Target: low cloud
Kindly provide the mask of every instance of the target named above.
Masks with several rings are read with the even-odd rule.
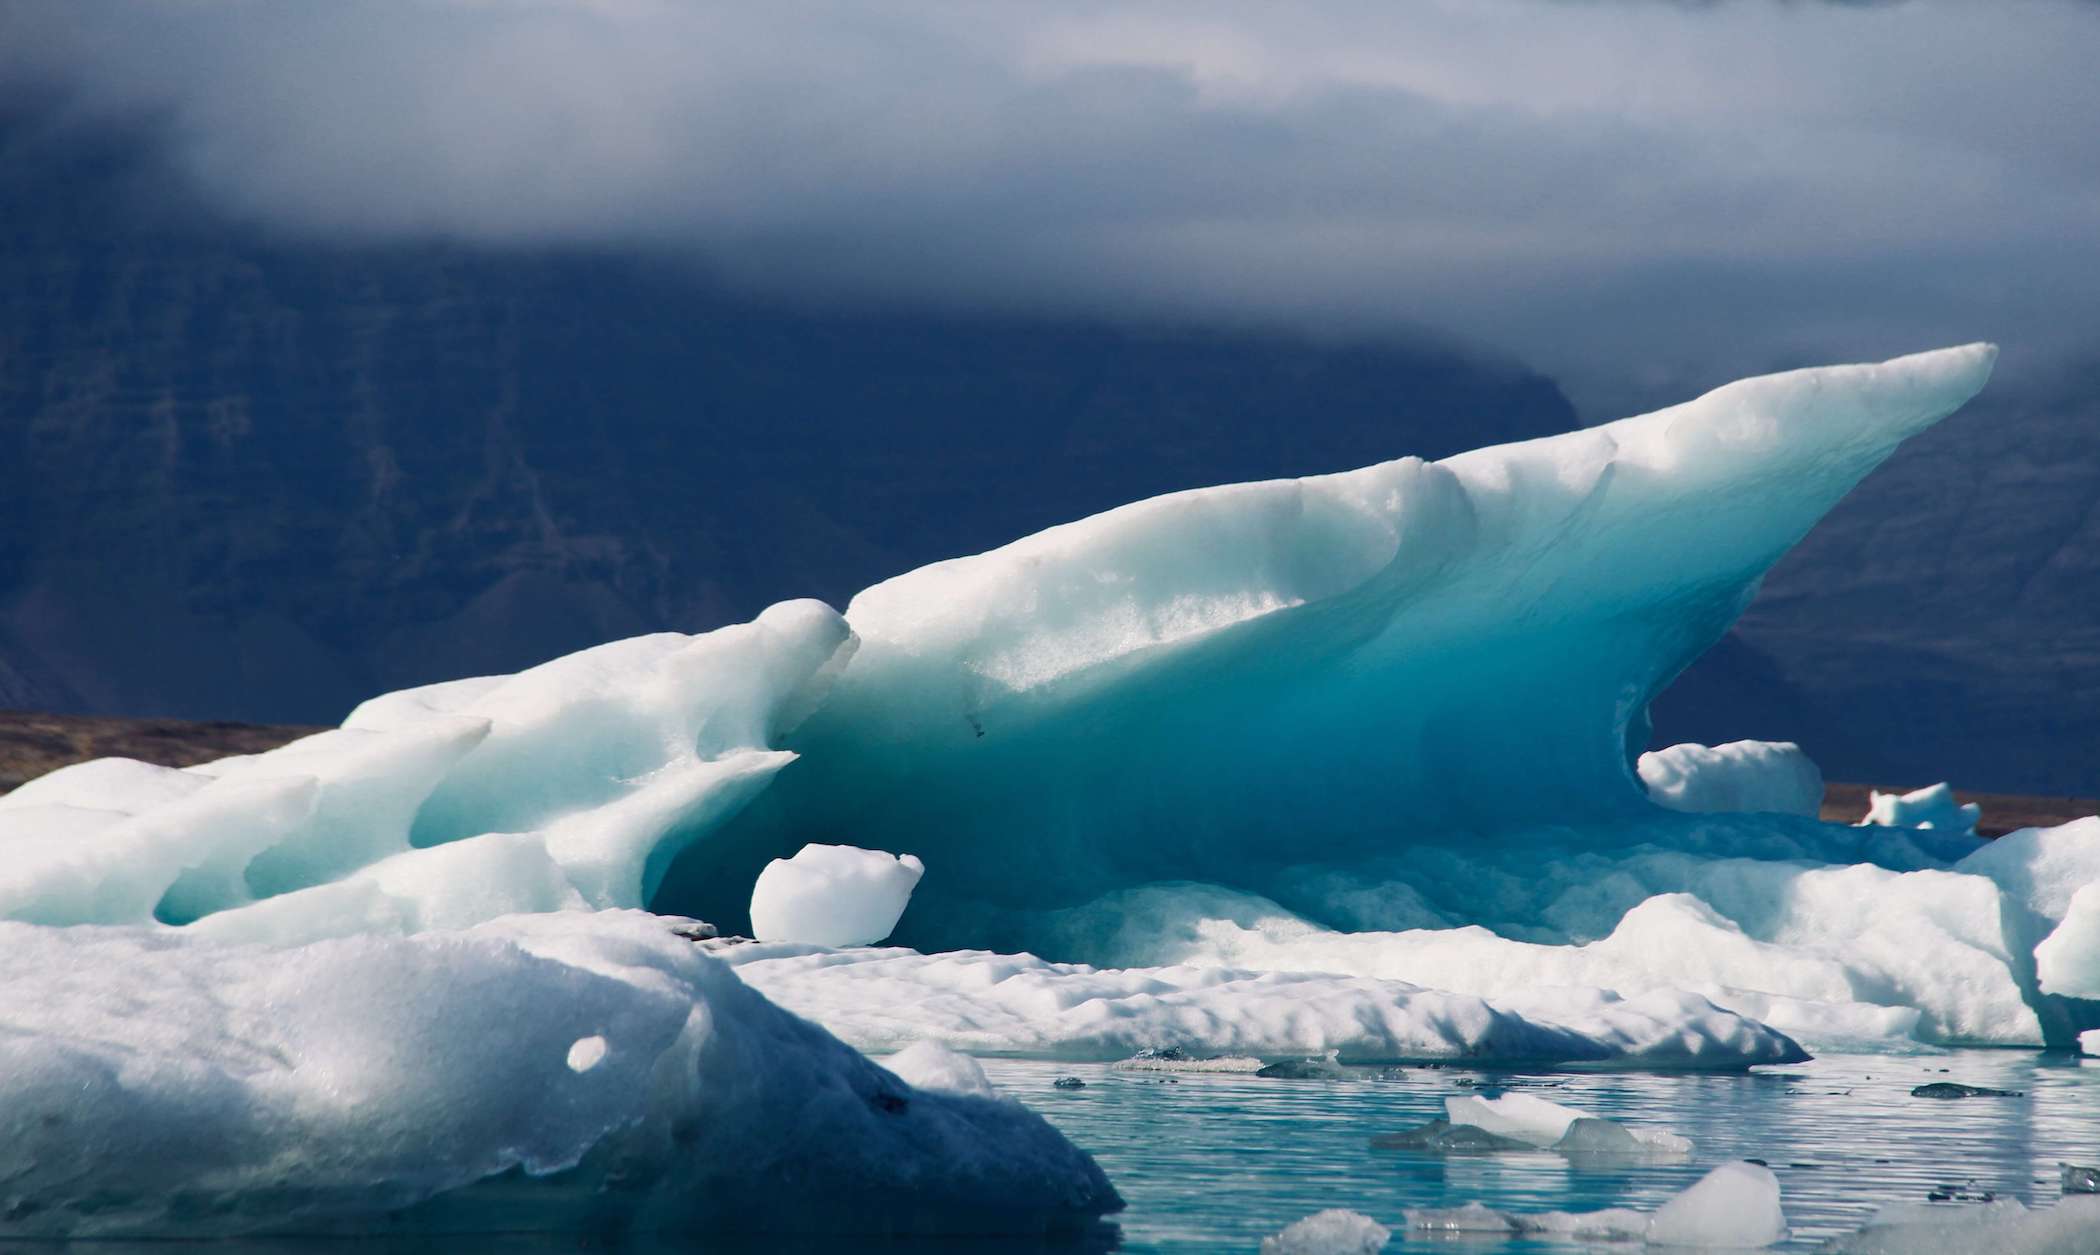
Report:
[[[664,249],[697,257],[743,286],[796,299],[906,301],[974,308],[1247,321],[1353,336],[1433,327],[1518,356],[1571,379],[1599,407],[1661,395],[1741,370],[1992,335],[2042,358],[2092,348],[2100,274],[2099,7],[2088,3],[1706,4],[1438,0],[1402,5],[829,3],[693,4],[659,0],[163,0],[0,1],[0,85],[57,96],[73,119],[155,119],[167,166],[223,212],[279,230],[352,238],[447,237],[500,246],[572,243]]]

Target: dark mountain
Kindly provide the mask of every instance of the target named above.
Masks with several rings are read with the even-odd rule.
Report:
[[[211,719],[325,722],[382,688],[518,667],[620,634],[734,622],[785,596],[843,601],[871,581],[1143,496],[1193,485],[1337,470],[1409,453],[1431,456],[1570,428],[1576,417],[1548,379],[1432,347],[1324,345],[1254,332],[1125,329],[1086,322],[789,309],[725,292],[693,268],[633,255],[281,240],[187,207],[121,133],[55,142],[24,111],[0,112],[0,706]],[[1834,778],[1917,781],[1948,777],[1969,788],[2089,794],[2100,782],[2100,370],[2044,391],[2006,386],[1903,450],[1777,568],[1743,624],[1656,705],[1657,740],[1800,739]]]
[[[1573,426],[1572,410],[1549,380],[1430,348],[1335,346],[1224,331],[1132,331],[1076,322],[793,311],[726,294],[691,269],[632,256],[283,242],[184,209],[122,138],[56,143],[21,119],[0,130],[0,705],[74,711],[310,722],[339,718],[355,700],[384,688],[519,667],[615,635],[734,622],[785,596],[843,600],[873,580],[1150,494],[1195,485],[1342,469],[1411,452],[1431,456]]]
[[[2003,379],[1964,411],[1914,440],[1864,483],[1768,576],[1760,596],[1729,641],[1686,677],[1685,691],[1662,702],[1657,719],[1697,739],[1729,729],[1776,735],[1788,727],[1835,778],[1922,781],[1948,776],[1976,788],[2091,794],[2100,782],[2100,366],[2042,385]]]

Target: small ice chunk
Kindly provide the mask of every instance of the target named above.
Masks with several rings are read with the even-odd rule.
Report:
[[[1435,1119],[1424,1125],[1393,1134],[1380,1135],[1371,1139],[1370,1146],[1375,1149],[1419,1150],[1440,1153],[1469,1153],[1537,1150],[1531,1143],[1493,1133],[1471,1125],[1455,1125],[1444,1119]]]
[[[774,859],[761,873],[754,887],[750,911],[755,938],[762,941],[791,941],[837,948],[873,944],[887,937],[894,929],[925,869],[922,861],[910,854],[900,856],[846,846],[807,844],[791,859]]]
[[[1653,1245],[1746,1248],[1766,1247],[1788,1236],[1777,1177],[1767,1167],[1743,1161],[1722,1164],[1693,1185],[1664,1204],[1654,1215],[1647,1229],[1647,1241]]]
[[[1130,1057],[1110,1065],[1113,1069],[1131,1071],[1209,1073],[1258,1073],[1265,1066],[1259,1058],[1227,1055],[1204,1057],[1194,1056],[1180,1047],[1145,1048]]]
[[[981,1065],[973,1058],[932,1040],[923,1040],[879,1061],[883,1066],[915,1089],[982,1097],[998,1097],[997,1092]]]
[[[608,1051],[608,1044],[602,1035],[593,1035],[576,1040],[571,1046],[567,1054],[567,1066],[573,1071],[579,1073],[587,1072],[596,1067],[605,1057]]]
[[[1492,1099],[1472,1095],[1447,1098],[1445,1102],[1448,1118],[1453,1125],[1469,1125],[1500,1136],[1511,1138],[1544,1148],[1560,1141],[1575,1122],[1585,1116],[1584,1112],[1523,1093],[1511,1093]]]
[[[1409,1230],[1432,1233],[1499,1234],[1515,1233],[1518,1227],[1512,1217],[1476,1201],[1457,1208],[1410,1209],[1403,1213]]]
[[[2086,1055],[2100,1057],[2100,1029],[2092,1029],[2080,1033],[2078,1039],[2081,1052]]]
[[[1949,784],[1942,782],[1903,794],[1870,791],[1870,810],[1857,826],[1878,826],[1946,830],[1973,835],[1981,816],[1980,804],[1957,804]]]
[[[1491,1134],[1572,1154],[1689,1154],[1692,1142],[1667,1131],[1629,1127],[1527,1094],[1509,1093],[1495,1099],[1470,1096],[1447,1098],[1444,1103],[1452,1126],[1472,1126]]]
[[[1690,1140],[1666,1131],[1634,1128],[1604,1119],[1584,1116],[1574,1122],[1551,1148],[1569,1156],[1618,1156],[1673,1157],[1689,1156],[1694,1146]]]
[[[1695,813],[1774,812],[1815,817],[1819,812],[1825,788],[1821,771],[1796,743],[1784,742],[1741,741],[1715,746],[1681,744],[1640,755],[1636,770],[1652,802],[1667,809]]]
[[[1338,1051],[1330,1050],[1324,1056],[1283,1060],[1261,1067],[1255,1075],[1269,1079],[1293,1079],[1338,1080],[1348,1078],[1351,1074],[1338,1060]]]
[[[2024,1097],[2024,1092],[2003,1090],[1952,1082],[1934,1082],[1914,1087],[1909,1093],[1913,1097],[1948,1100],[1982,1097]]]
[[[1646,1236],[1652,1218],[1636,1209],[1614,1208],[1592,1212],[1548,1212],[1532,1216],[1512,1217],[1520,1231],[1545,1233],[1580,1239],[1600,1239],[1618,1241],[1642,1241]]]
[[[1330,1208],[1288,1225],[1278,1234],[1263,1238],[1259,1255],[1374,1255],[1385,1248],[1392,1231],[1359,1212]]]

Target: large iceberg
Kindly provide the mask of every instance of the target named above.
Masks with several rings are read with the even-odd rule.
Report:
[[[765,868],[811,845],[911,851],[930,866],[891,949],[714,944],[642,982],[703,1004],[768,996],[870,1050],[930,1039],[970,1049],[1104,1057],[1172,1045],[1280,1056],[1523,1058],[1607,1066],[1734,1067],[1801,1057],[1800,1042],[2066,1044],[2100,1024],[2093,941],[2100,821],[1982,843],[1958,831],[1824,825],[1808,813],[1814,765],[1790,747],[1677,748],[1641,767],[1648,701],[1729,626],[1771,563],[1902,440],[1957,409],[1987,378],[1995,350],[1975,345],[1889,361],[1747,379],[1680,406],[1565,436],[1312,478],[1201,489],[1141,502],[871,587],[840,613],[812,600],[779,604],[745,625],[613,642],[530,669],[378,696],[336,728],[268,753],[177,770],[109,759],[59,771],[0,800],[0,909],[26,955],[64,942],[78,977],[152,963],[186,983],[204,954],[251,956],[257,982],[232,986],[224,1016],[264,997],[269,960],[413,966],[573,931],[619,950],[641,907],[750,932],[749,902]],[[118,1063],[59,1019],[6,1006],[0,1024],[31,1088]],[[625,1134],[603,1131],[496,1160],[463,1157],[369,1174],[454,1192],[477,1171],[564,1174]],[[624,1076],[619,1034],[582,1023],[540,1054],[583,1078]],[[223,1083],[228,1137],[265,1158],[274,1118],[237,1067]],[[175,1068],[198,1068],[181,1000],[146,1001],[130,1032],[166,1022]],[[884,917],[817,940],[861,941],[894,918],[914,869],[887,863]],[[526,976],[496,964],[487,981],[537,989],[535,1007],[585,996]],[[651,1087],[626,1116],[676,1125],[679,1096]],[[1103,1204],[1077,1167],[1056,1174],[1068,1212]],[[806,1050],[852,1087],[871,1077],[813,1036]],[[968,1162],[973,1144],[960,1132],[918,1143]],[[837,1153],[882,1142],[846,1124]]]
[[[217,1236],[246,1233],[364,1233],[411,1230],[631,1233],[813,1229],[1037,1232],[1078,1226],[1119,1204],[1098,1167],[1044,1122],[1014,1104],[912,1087],[811,1025],[778,1009],[652,915],[552,912],[407,937],[367,936],[280,947],[220,943],[186,929],[0,927],[0,1179],[6,1182],[0,1234],[10,1237]],[[825,1209],[800,1205],[813,1192],[829,1200]]]

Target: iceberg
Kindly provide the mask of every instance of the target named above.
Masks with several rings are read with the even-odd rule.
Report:
[[[914,1113],[893,1125],[852,1115],[819,1152],[760,1119],[721,1165],[665,1167],[658,1216],[691,1215],[765,1192],[743,1168],[806,1152],[841,1171],[878,1152],[913,1181],[890,1209],[939,1220],[998,1193],[1012,1164],[979,1144],[1021,1117],[971,1094],[920,1094],[789,1013],[869,1051],[914,1045],[1110,1060],[1165,1046],[1258,1059],[1504,1059],[1600,1067],[1735,1067],[1800,1059],[1803,1042],[2069,1044],[2100,1025],[2090,987],[2097,820],[1980,843],[1956,829],[1823,825],[1808,812],[1813,763],[1787,746],[1675,747],[1644,758],[1647,702],[1729,626],[1770,564],[1900,442],[1960,407],[1988,378],[1995,350],[1976,346],[1741,381],[1682,405],[1559,437],[1302,479],[1198,489],[1136,503],[876,585],[845,607],[785,601],[743,625],[614,641],[528,669],[379,695],[333,729],[269,752],[176,770],[111,759],[61,770],[0,800],[0,909],[19,956],[61,954],[80,983],[158,982],[126,1032],[165,1034],[168,1083],[106,1087],[109,1118],[156,1128],[163,1099],[228,1138],[228,1165],[158,1164],[190,1175],[126,1190],[140,1205],[79,1223],[173,1231],[250,1189],[308,1099],[296,1078],[278,1090],[260,1010],[283,1001],[271,970],[327,972],[301,988],[323,1024],[333,987],[392,1035],[349,1030],[327,1067],[422,1094],[479,1082],[465,1066],[412,1075],[402,1044],[440,1041],[451,984],[490,998],[492,1036],[533,1038],[530,1069],[490,1070],[487,1085],[612,1086],[538,1141],[504,1131],[492,1099],[486,1139],[365,1161],[349,1194],[325,1174],[287,1188],[282,1208],[435,1206],[495,1176],[566,1182],[690,1109],[720,1040],[778,1040],[737,1057],[880,1110],[890,1095]],[[0,1007],[22,1104],[121,1070],[110,1028]],[[1041,1169],[1016,1197],[1027,1224],[1100,1211],[1113,1195],[1054,1134],[1010,1137]],[[661,1001],[710,1008],[708,1029],[663,1024],[646,1086],[629,1067],[643,1033],[601,1019]],[[644,909],[781,940],[698,946],[639,931]],[[50,1204],[21,1232],[74,1232],[54,1176]],[[89,1185],[120,1169],[52,1155],[50,1171]],[[196,999],[223,959],[230,984],[219,1002]],[[793,1101],[761,1078],[751,1101]],[[404,1131],[423,1109],[383,1107]]]
[[[815,1229],[1032,1233],[1079,1226],[1120,1204],[1097,1165],[1022,1107],[911,1085],[750,990],[727,968],[644,912],[522,914],[467,930],[345,938],[285,947],[222,943],[183,929],[1,925],[0,1168],[9,1200],[0,1228],[7,1238],[216,1237],[243,1234],[498,1230],[630,1234]],[[813,1190],[837,1204],[820,1210],[800,1205]]]

